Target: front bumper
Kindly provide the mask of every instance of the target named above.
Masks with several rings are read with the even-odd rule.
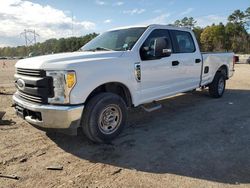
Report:
[[[81,118],[84,107],[84,105],[65,106],[53,105],[46,105],[38,104],[27,102],[21,99],[15,94],[13,96],[13,100],[14,104],[17,114],[23,118],[28,122],[31,124],[44,128],[66,129],[72,127],[78,127],[80,123]],[[21,108],[21,113],[20,111]]]

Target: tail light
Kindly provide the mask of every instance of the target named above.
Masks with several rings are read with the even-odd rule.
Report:
[[[239,62],[239,56],[233,56],[233,69],[235,65],[235,63]]]

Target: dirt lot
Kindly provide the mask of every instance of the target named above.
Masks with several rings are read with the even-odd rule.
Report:
[[[0,174],[20,176],[19,180],[0,178],[0,187],[135,187],[246,187],[250,187],[250,65],[237,65],[235,76],[227,84],[227,91],[222,99],[213,99],[208,96],[207,91],[184,94],[170,98],[162,102],[163,108],[152,113],[147,113],[139,109],[130,110],[128,125],[119,138],[109,145],[96,145],[89,142],[81,135],[76,137],[68,136],[58,133],[46,133],[31,126],[21,119],[16,117],[14,111],[11,107],[11,95],[15,89],[11,83],[14,71],[13,66],[15,62],[7,62],[5,66],[0,62],[0,111],[8,111],[0,125]],[[54,171],[45,169],[51,165],[62,165],[64,170]]]

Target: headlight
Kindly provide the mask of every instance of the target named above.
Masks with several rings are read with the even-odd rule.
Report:
[[[65,104],[70,102],[70,93],[76,83],[76,75],[74,71],[46,71],[46,75],[52,77],[53,79],[54,93],[54,97],[48,99],[48,102],[54,104]]]
[[[67,71],[66,78],[67,88],[69,89],[73,88],[76,82],[76,76],[74,71],[69,71],[68,73]]]

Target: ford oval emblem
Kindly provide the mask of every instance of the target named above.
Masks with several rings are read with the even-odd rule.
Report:
[[[24,90],[25,86],[25,84],[24,80],[20,79],[18,79],[16,83],[17,83],[17,85],[20,90]]]

